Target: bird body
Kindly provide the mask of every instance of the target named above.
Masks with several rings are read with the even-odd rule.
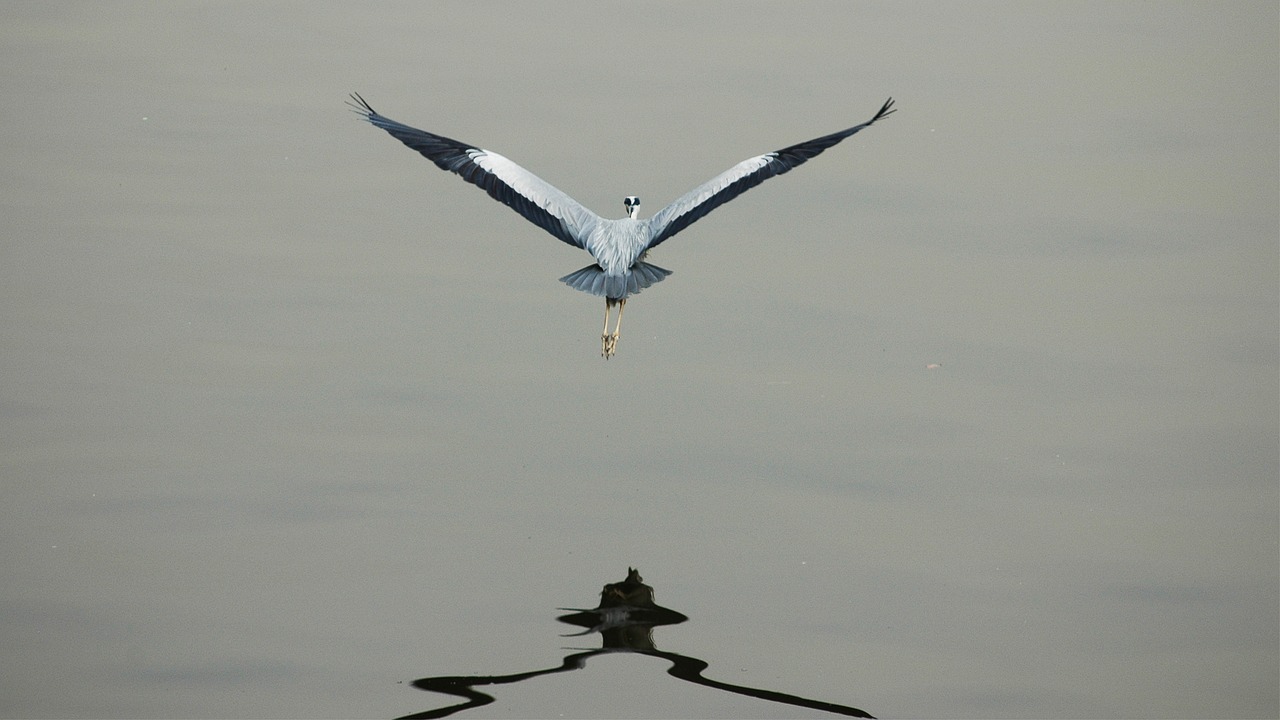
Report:
[[[647,252],[723,204],[774,175],[783,174],[893,112],[890,98],[871,120],[845,130],[745,160],[680,197],[646,220],[638,218],[639,198],[629,196],[623,200],[627,218],[604,219],[558,189],[502,155],[406,125],[382,116],[357,94],[352,94],[351,106],[368,122],[382,129],[442,168],[485,190],[490,195],[562,241],[588,251],[596,262],[560,279],[573,288],[606,298],[605,330],[602,334],[602,353],[607,359],[616,351],[622,311],[628,297],[664,279],[672,272],[643,261]],[[618,305],[618,322],[613,333],[607,333],[610,308]]]
[[[628,217],[620,219],[599,219],[584,240],[583,246],[595,259],[605,274],[611,276],[618,276],[627,272],[647,249],[652,238],[648,221]]]

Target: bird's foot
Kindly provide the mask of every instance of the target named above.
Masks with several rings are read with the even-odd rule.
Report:
[[[617,333],[611,334],[605,332],[602,336],[602,357],[607,359],[616,353],[616,347],[619,337]]]

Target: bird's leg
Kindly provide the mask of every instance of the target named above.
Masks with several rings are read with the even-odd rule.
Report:
[[[627,300],[624,298],[618,302],[619,311],[616,320],[615,329],[612,335],[613,342],[615,346],[619,339],[620,333],[620,327],[623,311]]]
[[[616,353],[616,347],[619,337],[620,326],[622,311],[626,301],[625,298],[620,300],[610,298],[606,300],[606,310],[604,326],[602,333],[602,356],[607,359]],[[608,323],[610,308],[616,304],[619,308],[618,315],[614,331],[611,335],[608,331]]]
[[[613,352],[613,343],[610,342],[611,338],[608,332],[608,324],[612,302],[611,300],[606,298],[606,302],[604,319],[604,323],[602,331],[602,356],[607,359]]]

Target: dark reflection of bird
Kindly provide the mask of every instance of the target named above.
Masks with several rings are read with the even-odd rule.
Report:
[[[605,584],[600,603],[594,610],[579,609],[557,620],[589,629],[584,634],[599,632],[602,637],[602,648],[570,653],[558,666],[503,675],[426,677],[413,681],[412,685],[418,689],[465,698],[463,703],[404,716],[401,720],[440,718],[493,703],[496,697],[477,689],[516,683],[547,675],[583,669],[588,659],[601,655],[626,652],[660,658],[672,663],[665,673],[677,679],[730,693],[857,718],[873,718],[870,714],[858,708],[792,695],[773,690],[729,683],[702,676],[710,664],[698,658],[656,649],[651,632],[655,627],[679,624],[689,619],[682,614],[655,604],[653,587],[645,584],[636,569],[629,567],[626,579],[621,582]]]
[[[639,197],[629,196],[623,200],[627,218],[604,219],[556,188],[510,160],[494,152],[399,123],[376,112],[362,97],[353,93],[351,106],[370,123],[384,130],[443,169],[454,172],[564,242],[588,251],[597,262],[560,279],[571,287],[605,298],[606,306],[602,336],[602,355],[607,358],[614,354],[620,332],[621,317],[627,298],[664,279],[671,272],[643,261],[646,253],[716,208],[771,177],[785,173],[893,112],[890,98],[871,120],[838,132],[747,159],[678,198],[649,219],[638,219]],[[613,333],[608,332],[610,310],[615,304],[619,308]]]
[[[653,649],[652,628],[656,626],[682,623],[688,619],[684,614],[657,605],[653,588],[645,583],[636,568],[628,568],[628,574],[622,582],[604,584],[598,606],[594,609],[560,608],[566,610],[574,610],[573,614],[559,617],[560,621],[586,628],[579,636],[597,632],[601,634],[605,647],[637,650]]]
[[[620,606],[640,606],[651,607],[655,605],[654,591],[651,586],[644,584],[641,576],[635,568],[628,568],[628,575],[623,582],[606,584],[601,591],[600,608]]]

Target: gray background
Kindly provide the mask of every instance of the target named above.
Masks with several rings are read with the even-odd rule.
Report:
[[[428,675],[512,673],[557,665],[568,647],[598,647],[598,638],[559,638],[556,607],[589,605],[632,564],[689,623],[656,631],[658,647],[708,660],[708,677],[856,706],[886,717],[1275,717],[1278,711],[1277,289],[1278,13],[1275,3],[641,3],[173,4],[39,3],[0,6],[2,241],[0,715],[37,717],[382,717],[451,704],[406,682]],[[590,260],[358,120],[342,103],[355,90],[389,117],[502,152],[608,217],[636,193],[646,214],[743,158],[863,122],[892,94],[901,111],[791,174],[766,183],[667,242],[650,258],[676,275],[629,303],[618,356],[599,358],[600,301],[555,282]],[[478,716],[778,716],[800,711],[676,682],[655,657],[596,657],[585,670],[506,687]]]

